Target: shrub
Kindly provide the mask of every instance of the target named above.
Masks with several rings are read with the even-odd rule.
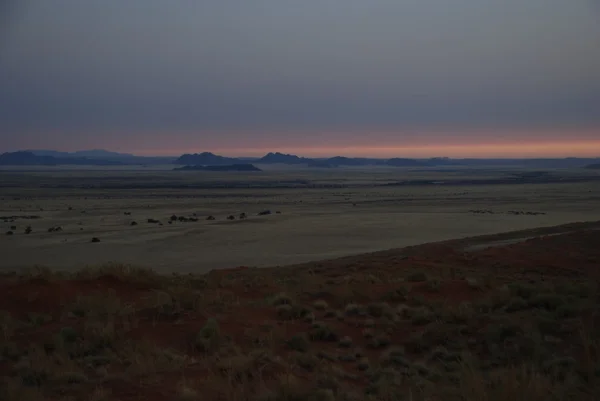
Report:
[[[313,328],[310,332],[309,336],[311,340],[316,341],[322,341],[333,342],[338,340],[338,336],[332,331],[330,327],[323,323],[313,323]]]
[[[328,308],[328,304],[326,301],[322,300],[318,300],[313,303],[313,307],[318,310],[324,310]]]
[[[340,347],[347,348],[351,347],[353,343],[352,338],[348,336],[344,336],[339,340],[338,344]]]
[[[311,372],[314,371],[316,367],[319,363],[319,359],[314,355],[312,354],[302,353],[297,355],[296,356],[296,362],[301,368]]]
[[[354,303],[347,304],[344,310],[346,315],[349,316],[356,316],[360,314],[360,307],[359,305]]]
[[[303,353],[309,350],[309,342],[307,336],[303,333],[300,334],[297,334],[287,341],[287,345],[292,349]]]
[[[384,351],[381,357],[381,361],[383,366],[387,366],[392,365],[392,366],[406,368],[410,366],[410,361],[407,359],[403,348],[395,347],[388,350]]]
[[[407,281],[414,282],[424,282],[428,280],[428,279],[427,275],[423,272],[417,272],[410,274],[406,279]]]
[[[277,308],[277,313],[278,317],[285,320],[289,320],[306,318],[311,312],[309,309],[300,305],[281,304]]]
[[[389,315],[393,314],[392,309],[389,304],[388,304],[384,302],[379,302],[381,303],[372,303],[368,305],[368,312],[371,316],[376,317],[380,317],[384,315],[391,316]]]
[[[284,293],[279,293],[272,298],[270,303],[274,306],[284,305],[289,305],[293,304],[293,299],[292,301],[291,297]]]
[[[220,328],[218,322],[213,318],[209,318],[205,324],[198,333],[195,340],[195,344],[196,348],[202,351],[206,352],[210,350],[219,345],[221,338]]]
[[[78,338],[79,336],[77,332],[74,328],[70,327],[63,327],[60,332],[60,336],[62,340],[66,343],[71,343],[75,342]]]
[[[409,293],[409,291],[406,287],[402,286],[394,290],[392,290],[383,295],[383,299],[390,302],[397,302],[404,301],[406,300]]]

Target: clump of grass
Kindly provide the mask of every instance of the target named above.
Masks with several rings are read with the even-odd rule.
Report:
[[[317,310],[322,311],[327,309],[328,308],[328,304],[326,301],[322,300],[318,300],[313,303],[313,307]]]
[[[375,335],[375,334],[374,330],[370,328],[367,328],[362,331],[363,338],[370,339],[374,337]]]
[[[407,297],[409,293],[409,289],[404,286],[400,286],[400,287],[390,291],[383,295],[383,300],[391,302],[401,302],[407,300]]]
[[[343,348],[349,348],[351,347],[353,343],[352,338],[348,336],[344,336],[339,340],[338,345]]]
[[[338,340],[338,337],[328,325],[320,322],[313,323],[313,327],[309,334],[310,339],[314,341],[319,341],[334,342]]]
[[[0,342],[0,359],[7,359],[13,361],[17,361],[21,355],[21,351],[16,343],[7,341],[2,341],[4,342]]]
[[[361,305],[355,303],[351,303],[346,305],[344,309],[344,314],[347,316],[366,316],[368,313],[368,309],[365,307]]]
[[[199,351],[207,352],[217,347],[221,341],[221,336],[220,327],[218,323],[215,318],[210,318],[201,329],[196,336],[195,341],[195,346]]]
[[[491,324],[488,328],[487,335],[488,340],[492,343],[499,344],[503,343],[507,339],[523,334],[523,328],[516,324],[509,322],[499,322],[495,324]]]
[[[376,317],[381,317],[385,315],[385,316],[389,317],[395,315],[392,308],[391,307],[388,303],[384,302],[378,302],[376,303],[372,303],[367,306],[368,312],[371,316]]]
[[[2,334],[2,338],[4,341],[11,339],[19,325],[17,320],[13,318],[9,312],[4,311],[0,311],[0,334]]]
[[[471,277],[467,277],[466,280],[468,287],[472,289],[481,290],[484,288],[483,283],[478,280],[478,279]]]
[[[84,372],[78,371],[67,371],[61,372],[56,374],[53,378],[53,383],[60,384],[68,385],[85,383],[89,381],[88,376]]]
[[[362,322],[362,323],[364,327],[371,328],[375,327],[376,323],[375,320],[371,319],[367,319]]]
[[[405,317],[409,318],[412,324],[420,326],[421,325],[425,325],[435,321],[435,315],[432,311],[427,308],[423,307],[418,307],[420,308],[415,308],[405,309]]]
[[[357,362],[357,369],[360,371],[367,371],[371,366],[369,359],[365,357],[361,357]]]
[[[427,280],[427,290],[431,291],[432,292],[439,292],[441,288],[442,283],[440,279],[434,278]]]
[[[530,298],[529,303],[530,306],[538,308],[542,308],[548,310],[553,311],[565,303],[565,299],[559,295],[555,294],[546,293],[544,294],[539,294],[534,296]]]
[[[306,334],[302,333],[295,335],[287,341],[287,345],[292,349],[303,353],[308,351],[310,344]]]
[[[335,318],[337,314],[337,311],[332,309],[329,309],[331,310],[327,310],[324,314],[324,317],[327,318]]]
[[[319,363],[319,358],[312,354],[308,353],[300,353],[295,356],[295,361],[299,367],[307,371],[311,372],[315,370]]]
[[[79,334],[74,328],[70,327],[64,327],[60,330],[59,334],[61,339],[64,343],[74,343],[79,338]]]
[[[391,340],[387,334],[380,334],[373,337],[368,341],[366,345],[370,348],[375,349],[384,348],[391,344]]]
[[[380,359],[381,359],[382,366],[392,366],[402,368],[406,368],[410,366],[410,362],[405,353],[404,349],[400,347],[394,347],[390,349],[383,352]]]
[[[456,362],[461,360],[461,355],[458,353],[449,351],[446,347],[442,346],[438,346],[434,348],[429,356],[429,360],[435,362],[435,361],[446,362]]]
[[[285,293],[280,293],[276,295],[270,300],[271,305],[275,306],[286,305],[291,305],[294,303],[292,298],[288,295]]]
[[[508,313],[512,313],[517,312],[528,309],[529,307],[529,303],[525,300],[523,298],[517,297],[513,299],[504,307],[504,310]]]
[[[35,327],[41,326],[52,321],[53,317],[49,314],[45,314],[29,313],[27,317],[29,322]]]
[[[511,283],[507,285],[508,290],[514,295],[518,296],[524,299],[530,299],[535,292],[535,288],[530,285],[522,283]]]
[[[287,320],[302,319],[308,317],[312,313],[309,309],[303,306],[299,305],[282,304],[277,307],[277,315],[280,319]]]
[[[197,390],[182,382],[178,384],[175,392],[177,401],[199,401],[203,399],[200,394]]]
[[[406,280],[410,282],[424,282],[428,280],[426,273],[422,272],[415,272],[413,273],[412,273],[406,277]]]

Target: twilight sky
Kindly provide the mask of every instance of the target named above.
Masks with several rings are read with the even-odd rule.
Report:
[[[256,155],[278,150],[304,155],[425,156],[600,156],[600,0],[250,0],[6,0],[0,2],[0,152],[32,148],[68,150],[98,148],[152,155],[168,155],[186,152],[212,151],[229,155]]]

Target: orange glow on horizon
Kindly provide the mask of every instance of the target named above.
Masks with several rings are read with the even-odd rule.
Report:
[[[331,157],[336,156],[359,157],[387,158],[396,157],[419,158],[440,157],[463,158],[539,158],[554,157],[558,158],[567,157],[600,157],[600,138],[599,140],[552,142],[504,143],[483,143],[464,145],[426,145],[392,146],[354,146],[308,147],[301,146],[295,147],[225,148],[203,149],[189,148],[180,150],[176,149],[156,149],[140,150],[132,153],[143,155],[168,156],[178,156],[184,153],[197,153],[207,151],[224,156],[239,157],[260,157],[269,152],[275,152],[288,153],[308,157]]]

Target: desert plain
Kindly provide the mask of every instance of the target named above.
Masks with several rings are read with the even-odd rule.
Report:
[[[549,172],[554,180],[531,183],[496,183],[492,180],[537,172],[517,169],[471,168],[439,169],[369,168],[316,169],[269,166],[261,173],[215,173],[170,171],[166,169],[105,169],[4,170],[0,172],[0,250],[0,269],[13,269],[37,265],[61,269],[72,269],[112,262],[126,263],[163,272],[202,272],[239,266],[262,267],[301,263],[463,237],[600,219],[600,174],[595,171],[559,170]],[[181,222],[180,217],[193,220]]]
[[[3,234],[0,238],[0,399],[10,401],[509,401],[596,401],[600,393],[600,188],[597,173],[563,169],[549,172],[496,168],[431,170],[391,169],[271,169],[251,175],[139,170],[13,170],[0,172]]]

